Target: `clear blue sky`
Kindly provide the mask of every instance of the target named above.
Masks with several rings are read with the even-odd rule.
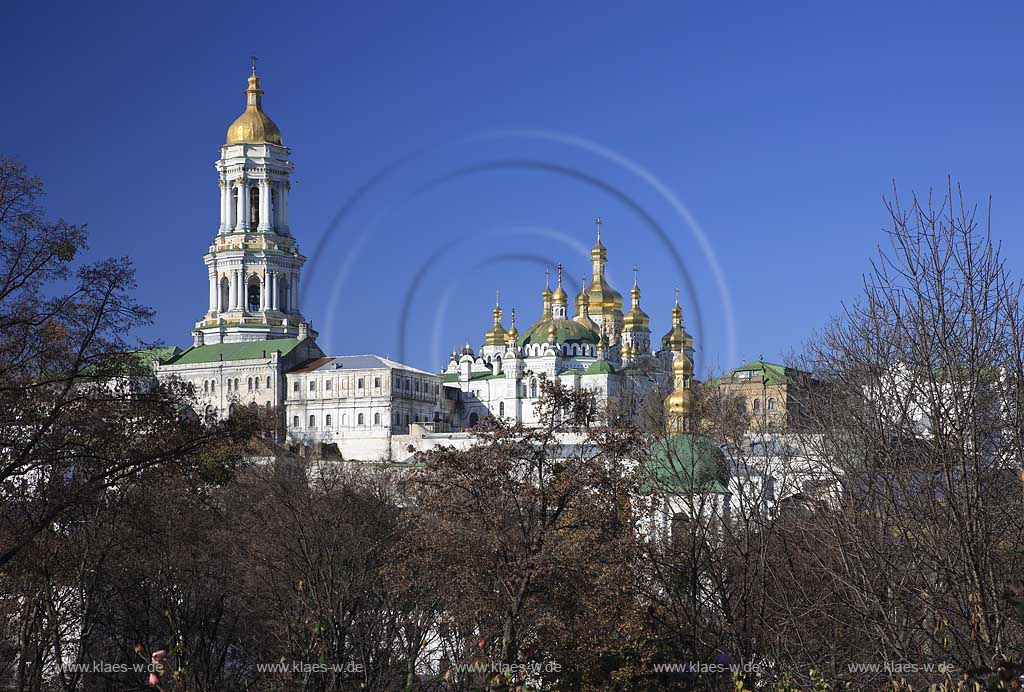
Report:
[[[143,336],[184,346],[208,299],[202,256],[217,228],[218,194],[214,163],[227,126],[242,110],[249,53],[258,53],[267,111],[280,126],[296,167],[290,203],[293,230],[314,268],[304,287],[304,309],[329,353],[381,353],[436,371],[453,343],[482,341],[497,287],[505,307],[518,306],[520,330],[537,318],[545,263],[564,262],[575,283],[587,269],[595,215],[604,217],[612,283],[627,297],[635,263],[656,338],[666,331],[674,287],[679,286],[690,326],[699,321],[699,369],[727,367],[752,356],[782,359],[858,292],[860,277],[887,221],[881,200],[894,177],[903,193],[943,186],[949,174],[978,202],[994,196],[994,231],[1014,267],[1023,268],[1024,112],[1024,4],[915,3],[708,3],[704,5],[596,3],[247,3],[12,4],[8,6],[0,149],[22,159],[47,183],[51,213],[90,226],[93,255],[129,254],[137,266],[142,300],[158,311],[158,323]],[[680,207],[703,229],[710,253],[703,249]],[[370,187],[329,230],[348,199],[370,182]],[[716,282],[713,262],[720,266],[730,299]],[[729,337],[727,302],[733,314],[735,341]]]

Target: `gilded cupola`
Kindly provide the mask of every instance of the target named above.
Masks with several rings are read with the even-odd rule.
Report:
[[[500,294],[496,290],[496,303],[494,309],[492,310],[493,324],[492,328],[485,333],[484,346],[504,346],[507,339],[507,333],[502,324],[502,320],[503,312],[500,306]]]
[[[623,332],[640,332],[649,331],[650,317],[641,309],[640,304],[641,292],[638,285],[637,269],[634,266],[634,282],[631,292],[631,307],[624,317],[623,324]]]
[[[516,314],[515,308],[512,308],[511,313],[511,324],[510,328],[507,332],[507,343],[510,345],[514,345],[518,342],[519,333],[516,327],[516,322],[515,318]]]
[[[226,144],[251,143],[268,143],[278,145],[283,145],[280,131],[277,126],[262,109],[262,98],[263,92],[260,87],[260,80],[256,73],[255,62],[248,80],[248,87],[245,92],[246,96],[246,109],[228,128],[226,139]]]
[[[609,285],[605,277],[605,269],[607,262],[607,251],[601,240],[601,220],[599,216],[596,220],[597,230],[597,240],[591,251],[593,277],[588,291],[590,302],[590,309],[591,315],[598,315],[607,320],[611,323],[622,317],[621,312],[623,305],[623,297]]]
[[[576,309],[576,315],[573,320],[591,330],[598,331],[598,325],[590,318],[589,311],[589,298],[586,287],[586,276],[581,283],[581,290],[575,299]]]
[[[671,312],[671,329],[663,336],[661,341],[662,349],[677,352],[683,351],[693,347],[693,339],[686,331],[683,325],[683,314],[682,309],[679,303],[679,293],[677,288],[675,302]]]

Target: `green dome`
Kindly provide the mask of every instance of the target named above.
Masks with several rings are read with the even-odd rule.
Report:
[[[598,360],[593,363],[585,370],[583,374],[611,374],[615,372],[614,367],[609,362],[602,360]]]
[[[548,318],[539,320],[520,336],[519,341],[520,346],[531,344],[546,344],[548,340],[548,333],[551,322],[555,325],[557,343],[582,343],[596,345],[600,338],[596,332],[573,320],[567,319],[559,319],[553,320]]]
[[[648,489],[671,493],[728,493],[729,472],[726,456],[714,441],[702,435],[674,434],[658,440],[653,444],[646,465]]]

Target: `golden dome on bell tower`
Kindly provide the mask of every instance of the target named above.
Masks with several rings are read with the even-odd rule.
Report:
[[[262,98],[263,92],[260,87],[260,80],[256,73],[254,57],[251,74],[248,79],[248,87],[245,92],[247,98],[245,111],[232,123],[228,129],[225,143],[229,145],[241,143],[268,143],[278,145],[283,145],[280,131],[277,126],[262,109]]]

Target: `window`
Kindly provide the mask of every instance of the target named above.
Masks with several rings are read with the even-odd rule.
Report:
[[[745,371],[740,371],[735,374],[736,378],[741,379],[749,379],[753,376],[753,371],[747,370],[743,370]]]
[[[294,415],[292,424],[294,428],[298,428],[299,426],[299,417]]]
[[[247,381],[247,387],[249,392],[253,392],[253,378],[249,377]]]
[[[537,379],[532,379],[530,386],[530,395],[532,398],[536,398],[538,394],[537,392],[538,386]]]
[[[227,391],[231,392],[231,384],[232,384],[230,379],[228,379],[227,382]]]
[[[259,390],[260,386],[260,379],[258,376],[254,381],[256,391],[257,390]]]
[[[328,379],[325,383],[325,390],[327,391],[331,391],[332,389],[332,381]]]
[[[380,388],[381,384],[381,378],[379,377],[375,377],[374,380],[374,387],[376,388]]]
[[[237,391],[239,390],[239,380],[240,379],[236,378],[234,380],[234,390]]]
[[[753,411],[755,414],[760,412],[761,406],[761,404],[760,399],[756,398],[753,401]]]
[[[357,417],[357,424],[362,427],[365,423],[365,417],[363,413],[359,413]]]
[[[293,384],[293,392],[298,393],[300,390],[300,385],[299,381],[296,380]]]
[[[776,408],[776,400],[773,398],[769,398],[767,402],[767,411],[774,411]]]
[[[215,381],[211,381],[210,383],[211,387],[211,393],[215,392],[216,387],[216,383]]]
[[[266,379],[266,388],[269,389],[271,388],[271,379],[269,375]]]
[[[315,416],[310,414],[309,419],[309,427],[311,428],[315,428]]]
[[[316,384],[315,380],[310,380],[309,383],[309,389],[311,392],[316,391]]]
[[[374,416],[374,426],[379,426],[381,422],[381,417],[380,413],[375,413]]]
[[[357,388],[362,390],[365,386],[365,382],[364,378],[360,377],[357,381]]]
[[[505,404],[503,401],[499,403],[499,416],[504,418],[505,414]]]
[[[400,415],[396,413],[393,418],[393,425],[396,426],[396,427],[400,425]]]
[[[479,421],[479,417],[478,413],[474,412],[470,415],[469,422],[470,427],[475,427]]]
[[[325,427],[330,428],[332,424],[332,416],[328,413],[325,418]]]
[[[209,391],[209,381],[204,381],[204,393],[208,393]]]

